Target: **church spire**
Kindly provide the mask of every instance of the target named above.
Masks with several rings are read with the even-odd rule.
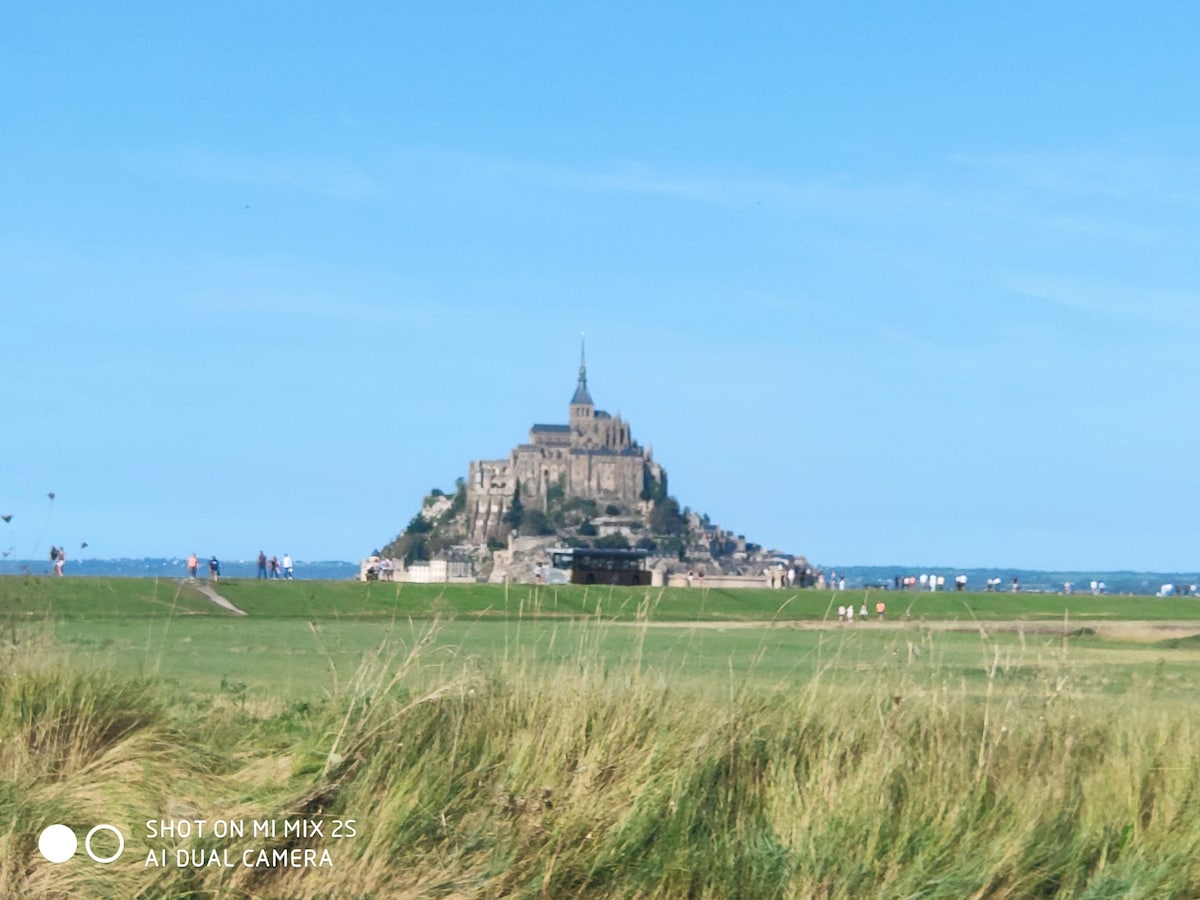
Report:
[[[585,333],[581,331],[580,354],[579,382],[586,390],[586,373],[585,350]]]
[[[571,402],[572,407],[581,406],[594,407],[593,402],[587,387],[584,336],[581,331],[580,362],[578,384]]]

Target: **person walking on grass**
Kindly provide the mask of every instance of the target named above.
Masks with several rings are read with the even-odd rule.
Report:
[[[267,577],[267,558],[261,549],[257,559],[257,579],[265,580]]]
[[[210,558],[208,564],[210,580],[214,583],[218,583],[220,575],[220,565],[218,560],[215,555]]]
[[[884,618],[886,607],[885,603],[882,599],[877,602],[875,607],[878,618],[881,622]]]
[[[287,580],[293,580],[293,563],[292,559],[288,553],[285,553],[282,560],[283,577]]]
[[[860,621],[861,620],[865,622],[868,617],[868,611],[867,606],[865,600],[861,605],[859,612]]]
[[[191,580],[196,580],[198,569],[198,559],[196,554],[192,552],[188,559],[187,565],[189,576]]]

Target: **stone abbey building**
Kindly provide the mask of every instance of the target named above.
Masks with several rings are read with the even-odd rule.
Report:
[[[562,499],[585,498],[631,510],[640,502],[649,486],[664,479],[662,469],[652,458],[652,452],[632,439],[629,425],[618,416],[596,409],[587,387],[586,368],[582,350],[577,387],[570,401],[568,424],[534,424],[530,430],[528,443],[517,445],[506,459],[474,461],[470,462],[466,501],[467,529],[471,541],[482,541],[504,533],[503,517],[518,496],[524,509],[546,509],[552,491],[561,492]]]

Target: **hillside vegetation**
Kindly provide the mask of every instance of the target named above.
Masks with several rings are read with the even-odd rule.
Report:
[[[518,491],[503,519],[500,536],[494,536],[482,547],[472,544],[468,536],[465,481],[458,479],[452,495],[435,488],[423,500],[421,509],[410,519],[404,530],[379,551],[382,556],[402,561],[406,564],[428,560],[451,551],[471,557],[482,572],[490,568],[490,552],[505,547],[508,534],[550,538],[562,546],[644,550],[648,553],[677,560],[684,559],[689,549],[708,558],[714,551],[719,558],[733,548],[726,545],[726,534],[713,526],[707,516],[695,516],[666,491],[666,473],[661,480],[648,483],[637,505],[608,504],[589,497],[568,497],[562,484],[550,488],[543,508],[525,506]],[[595,524],[613,516],[622,521],[621,529],[601,535]]]

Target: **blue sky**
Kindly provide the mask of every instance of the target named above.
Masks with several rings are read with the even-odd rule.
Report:
[[[354,560],[397,534],[433,485],[449,489],[471,458],[504,456],[535,421],[563,421],[574,384],[580,330],[588,332],[589,385],[598,405],[623,415],[666,467],[679,500],[760,542],[828,563],[1194,570],[1199,546],[1196,393],[1200,380],[1200,139],[1195,4],[763,4],[216,4],[26,4],[0,14],[0,338],[2,342],[0,476],[0,544],[40,557],[53,542],[100,557],[272,553]]]

